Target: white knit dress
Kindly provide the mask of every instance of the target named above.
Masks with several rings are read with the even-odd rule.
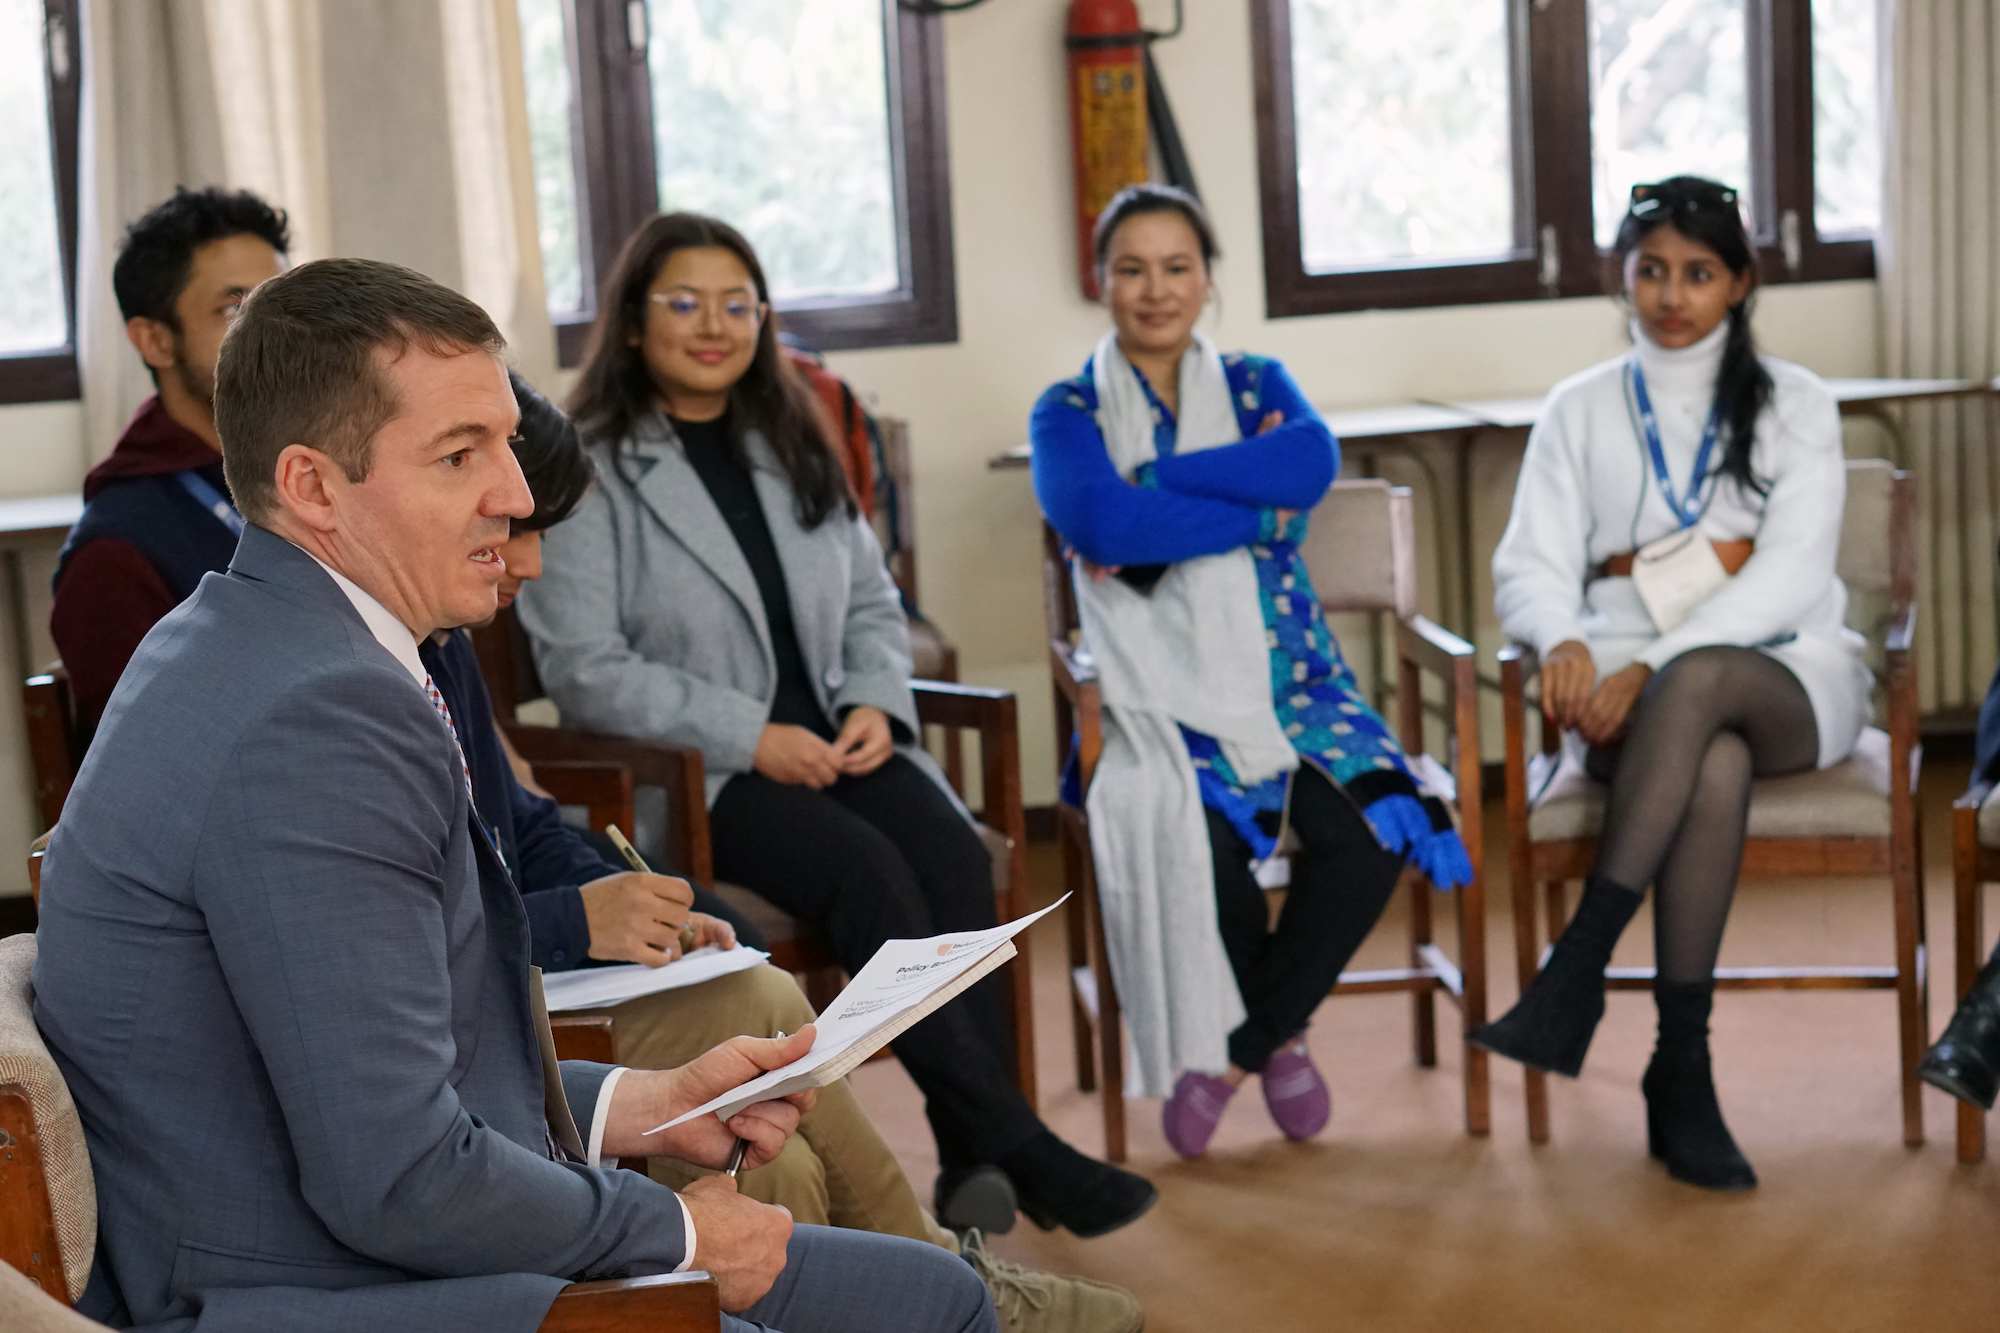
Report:
[[[1755,646],[1786,665],[1804,685],[1817,722],[1820,768],[1842,762],[1869,721],[1872,679],[1863,661],[1864,639],[1843,624],[1848,595],[1835,570],[1846,489],[1838,407],[1818,377],[1799,366],[1765,357],[1776,391],[1758,422],[1752,458],[1755,473],[1770,485],[1762,497],[1720,476],[1699,526],[1714,541],[1755,538],[1755,553],[1735,576],[1671,633],[1659,634],[1629,578],[1588,579],[1592,566],[1669,534],[1680,525],[1656,481],[1628,400],[1624,368],[1637,356],[1655,410],[1665,458],[1677,496],[1686,497],[1727,335],[1725,325],[1697,344],[1678,350],[1661,349],[1635,330],[1634,352],[1584,371],[1553,388],[1527,446],[1509,523],[1492,561],[1497,610],[1506,634],[1544,654],[1566,639],[1588,644],[1600,678],[1639,660],[1656,670],[1691,648],[1713,645]]]

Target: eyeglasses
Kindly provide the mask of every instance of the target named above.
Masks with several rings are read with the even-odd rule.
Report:
[[[1738,206],[1739,193],[1734,189],[1703,181],[1685,179],[1669,183],[1636,184],[1631,188],[1629,211],[1632,216],[1644,218],[1662,211],[1695,210],[1705,206],[1732,209]]]
[[[693,326],[701,321],[708,302],[689,292],[650,292],[649,302],[661,308],[669,320],[678,325]],[[716,312],[723,324],[743,328],[754,328],[769,310],[765,304],[745,297],[732,295],[722,298]]]

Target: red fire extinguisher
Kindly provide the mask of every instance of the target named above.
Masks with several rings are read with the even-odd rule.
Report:
[[[1119,189],[1148,179],[1147,149],[1148,141],[1145,35],[1135,0],[1070,0],[1065,37],[1072,127],[1079,271],[1084,293],[1093,300],[1099,297],[1091,235],[1098,216]]]

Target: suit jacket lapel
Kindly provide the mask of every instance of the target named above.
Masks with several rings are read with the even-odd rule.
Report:
[[[657,417],[647,426],[642,426],[638,441],[643,458],[651,463],[638,478],[635,490],[641,501],[653,515],[735,598],[759,639],[768,661],[773,654],[763,603],[752,572],[733,535],[678,441]]]

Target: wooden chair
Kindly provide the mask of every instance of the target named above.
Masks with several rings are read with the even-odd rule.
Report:
[[[1436,1065],[1435,999],[1441,992],[1459,1007],[1462,1031],[1485,1021],[1485,955],[1476,662],[1474,647],[1418,613],[1410,491],[1376,480],[1337,482],[1313,514],[1304,556],[1322,605],[1330,612],[1386,613],[1394,617],[1398,733],[1407,751],[1456,809],[1474,872],[1472,882],[1453,894],[1460,945],[1456,963],[1434,940],[1432,887],[1417,871],[1408,872],[1412,956],[1408,968],[1344,972],[1331,993],[1408,992],[1412,998],[1415,1059],[1424,1068]],[[1065,885],[1072,894],[1066,909],[1072,981],[1072,1015],[1079,1087],[1092,1092],[1101,1079],[1106,1157],[1116,1163],[1127,1158],[1122,1017],[1108,958],[1091,857],[1087,815],[1080,806],[1058,806],[1058,835]],[[1058,536],[1044,526],[1044,579],[1061,769],[1074,753],[1086,792],[1102,749],[1102,704],[1093,666],[1077,644],[1078,619],[1071,576]],[[1487,1052],[1463,1045],[1466,1132],[1485,1136],[1491,1126]],[[1427,673],[1441,685],[1447,744],[1444,764],[1428,758],[1424,736],[1424,680]]]
[[[1986,884],[2000,879],[2000,793],[2000,787],[1977,780],[1953,805],[1954,941],[1956,995],[1962,1001],[1987,958],[1983,895]],[[1986,1115],[1979,1107],[1961,1101],[1957,1103],[1957,1146],[1959,1160],[1968,1164],[1982,1162],[1986,1151]]]
[[[26,679],[23,688],[25,729],[35,782],[35,797],[41,830],[48,830],[57,822],[88,743],[74,711],[68,680],[60,660],[41,673]]]
[[[1758,781],[1753,788],[1743,874],[1778,877],[1888,875],[1891,889],[1895,958],[1894,966],[1719,967],[1717,988],[1803,990],[1894,989],[1899,1003],[1904,1139],[1912,1147],[1923,1142],[1920,1086],[1913,1071],[1925,1048],[1927,976],[1917,783],[1920,754],[1913,654],[1914,602],[1913,487],[1909,476],[1882,459],[1850,461],[1838,571],[1850,595],[1848,624],[1866,637],[1884,696],[1887,730],[1868,728],[1850,759],[1828,770]],[[1539,761],[1529,765],[1525,688],[1537,670],[1536,656],[1524,645],[1509,644],[1500,657],[1506,752],[1507,825],[1517,971],[1523,989],[1539,970],[1543,940],[1553,942],[1567,919],[1565,883],[1585,876],[1594,860],[1606,792],[1569,759],[1557,759],[1561,736],[1543,720]],[[1524,1071],[1529,1137],[1539,1144],[1550,1135],[1546,1075],[1538,1070]],[[1653,968],[1607,968],[1608,986],[1619,989],[1651,989]],[[1537,889],[1547,904],[1546,935],[1537,932]]]
[[[843,972],[829,945],[818,932],[747,889],[715,879],[705,794],[705,766],[700,751],[625,737],[508,721],[522,703],[544,697],[525,633],[510,609],[472,633],[488,688],[509,738],[539,775],[548,760],[583,760],[627,765],[634,786],[662,789],[667,802],[666,837],[669,859],[678,872],[711,887],[754,922],[770,944],[773,964],[801,976],[814,1006],[822,1008],[838,993]],[[998,920],[1014,920],[1030,911],[1025,858],[1026,835],[1020,788],[1016,707],[1012,692],[916,679],[912,683],[921,723],[944,734],[947,753],[952,740],[969,732],[978,736],[982,782],[977,828],[992,858]],[[1017,958],[1007,965],[1005,993],[1014,1033],[1014,1073],[1031,1106],[1036,1102],[1031,969],[1026,939],[1019,938]]]
[[[23,934],[0,940],[0,1258],[61,1304],[71,1307],[81,1294],[93,1262],[96,1237],[96,1203],[91,1164],[79,1116],[59,1070],[39,1036],[32,1017],[30,980],[36,948],[35,936]],[[540,1328],[546,1333],[658,1333],[662,1330],[690,1333],[721,1328],[717,1286],[706,1272],[692,1272],[648,1278],[571,1284],[560,1293]]]

